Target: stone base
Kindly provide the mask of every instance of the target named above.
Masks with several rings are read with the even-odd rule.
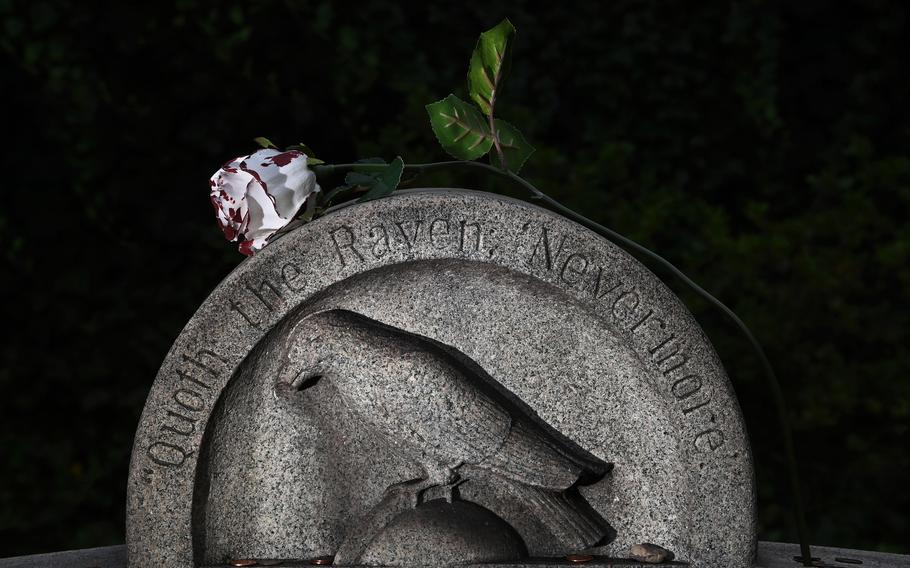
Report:
[[[820,560],[814,566],[833,568],[910,568],[910,555],[893,554],[822,546],[812,546],[812,557]],[[802,565],[795,561],[794,557],[800,554],[799,545],[788,543],[766,542],[759,542],[755,568],[797,568]]]
[[[85,568],[89,566],[96,568],[127,568],[125,545],[114,546],[0,559],[0,568]],[[832,568],[910,568],[910,555],[905,555],[816,546],[812,548],[813,557],[820,559],[816,566]],[[799,554],[799,546],[793,543],[759,542],[755,568],[797,568],[801,565],[794,560],[794,556]],[[482,568],[543,568],[571,566],[582,566],[588,568],[605,568],[609,566],[628,568],[659,566],[685,566],[678,562],[655,565],[643,564],[627,560],[593,561],[582,564],[555,563],[550,560],[536,561],[530,560],[523,563],[501,564],[484,564]],[[281,563],[281,568],[312,568],[312,563]]]
[[[567,561],[560,561],[556,559],[528,559],[524,562],[514,563],[485,563],[461,565],[457,568],[564,568],[570,566],[574,567],[595,568],[654,568],[680,566],[689,566],[685,563],[675,562],[669,562],[658,564],[651,564],[625,559],[618,559],[600,558],[584,563],[574,563]],[[307,562],[289,561],[280,563],[280,568],[313,568],[313,564]],[[222,564],[221,565],[207,566],[203,568],[231,568],[231,564]],[[384,567],[369,567],[373,568],[386,568]]]

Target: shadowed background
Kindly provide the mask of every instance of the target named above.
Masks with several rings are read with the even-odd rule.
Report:
[[[123,542],[125,487],[131,441],[144,398],[170,345],[203,298],[242,258],[215,226],[206,179],[227,159],[254,150],[251,138],[265,134],[281,146],[304,141],[328,162],[401,154],[409,163],[445,159],[429,128],[424,106],[454,91],[463,97],[467,62],[478,33],[508,15],[518,29],[513,64],[498,109],[539,148],[522,173],[571,207],[659,251],[736,310],[765,344],[788,397],[814,543],[910,553],[908,469],[910,293],[910,83],[905,54],[909,9],[903,2],[551,2],[543,13],[520,1],[404,8],[401,2],[376,0],[355,10],[332,2],[253,1],[206,3],[189,0],[95,7],[79,1],[0,1],[0,51],[4,133],[0,287],[5,340],[0,345],[0,557]],[[770,397],[744,339],[704,303],[672,281],[712,338],[738,390],[756,453],[762,539],[795,540],[779,434]],[[489,188],[520,196],[515,190],[479,177],[433,175],[416,184]]]

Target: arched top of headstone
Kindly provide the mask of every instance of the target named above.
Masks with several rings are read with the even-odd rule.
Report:
[[[400,391],[394,375],[374,392],[349,392],[367,361],[379,360],[403,380],[422,370],[405,372],[399,352],[436,354],[420,359],[456,383],[441,383],[446,392],[463,390],[471,400],[489,400],[475,411],[490,413],[480,432],[493,438],[501,416],[503,436],[518,436],[524,428],[575,463],[608,464],[602,477],[569,488],[606,537],[592,545],[595,553],[616,556],[641,541],[659,543],[693,566],[751,566],[755,546],[754,487],[751,453],[736,397],[716,354],[690,313],[660,280],[624,251],[575,223],[537,206],[491,194],[464,190],[410,190],[371,202],[348,206],[289,232],[239,266],[212,292],[175,341],[154,382],[136,434],[129,477],[127,539],[130,566],[194,566],[223,561],[226,557],[295,558],[360,553],[362,559],[383,553],[383,538],[352,544],[352,528],[362,529],[389,485],[425,474],[433,452],[423,449],[424,460],[401,458],[393,429],[349,401],[383,405]],[[465,473],[460,491],[517,531],[516,541],[495,541],[505,550],[524,545],[532,556],[566,552],[572,537],[527,507],[525,479],[516,473],[505,485],[485,484]],[[378,355],[338,363],[335,377],[284,398],[277,386],[290,361],[300,360],[331,317],[357,331],[332,340],[326,352],[351,351],[375,341]],[[437,413],[419,439],[438,436],[454,447],[476,448],[484,442],[443,431],[432,391],[423,405],[409,390],[394,400],[418,400],[418,407],[401,406],[400,413]],[[391,521],[385,540],[409,538],[408,523],[446,509],[438,507]],[[506,479],[509,462],[490,453],[477,466]]]

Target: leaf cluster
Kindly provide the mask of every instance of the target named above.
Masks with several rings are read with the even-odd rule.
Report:
[[[475,160],[493,151],[490,155],[491,163],[504,170],[518,173],[534,151],[533,147],[515,126],[494,116],[496,106],[511,60],[512,42],[517,30],[507,18],[497,25],[481,34],[470,59],[468,74],[468,89],[473,105],[452,94],[441,100],[430,104],[426,107],[434,134],[441,145],[450,155],[461,160]]]

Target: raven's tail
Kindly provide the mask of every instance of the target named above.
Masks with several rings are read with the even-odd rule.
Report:
[[[572,488],[562,492],[525,484],[502,476],[497,476],[501,482],[527,506],[531,509],[537,519],[563,544],[567,552],[580,551],[600,544],[610,536],[613,530],[597,511],[592,508],[576,489]]]

